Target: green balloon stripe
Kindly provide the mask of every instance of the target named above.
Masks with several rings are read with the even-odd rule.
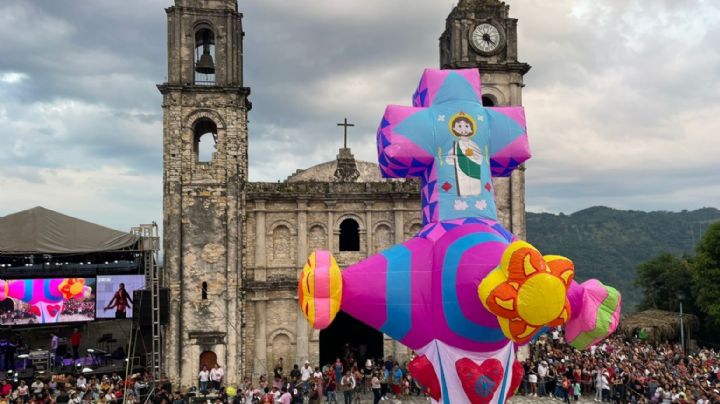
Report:
[[[610,326],[612,322],[612,317],[615,311],[619,309],[618,305],[620,297],[619,293],[615,288],[603,285],[608,292],[608,295],[598,308],[598,311],[595,329],[585,332],[580,333],[577,338],[569,343],[574,347],[578,349],[584,349],[591,345],[596,339],[604,337],[608,335]]]

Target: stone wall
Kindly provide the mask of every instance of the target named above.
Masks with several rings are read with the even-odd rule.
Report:
[[[306,360],[316,364],[319,360],[319,331],[312,330],[297,306],[297,279],[309,253],[316,249],[330,249],[341,266],[345,267],[376,253],[379,246],[384,248],[406,239],[421,226],[418,183],[412,182],[348,183],[350,184],[294,182],[290,183],[247,183],[247,235],[245,249],[247,255],[246,290],[248,302],[245,330],[252,343],[246,346],[247,374],[257,376],[271,371],[273,363],[282,354],[288,368],[295,363],[301,364]],[[360,229],[360,251],[339,251],[340,223],[348,218],[358,221]],[[399,238],[394,234],[398,225],[403,226]],[[395,345],[391,343],[391,352],[396,353]],[[396,223],[396,216],[402,224]]]

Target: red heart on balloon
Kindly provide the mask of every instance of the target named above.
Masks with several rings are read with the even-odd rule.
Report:
[[[521,383],[524,375],[524,369],[521,363],[517,361],[515,361],[512,368],[512,379],[510,384],[510,388],[507,396],[506,401],[514,395]]]
[[[41,312],[39,308],[36,306],[31,306],[29,310],[29,314],[30,313],[36,316],[41,316]]]
[[[432,364],[425,355],[415,357],[408,365],[408,370],[413,378],[422,386],[426,388],[428,395],[436,401],[440,401],[441,395],[441,391],[438,379]]]
[[[47,308],[48,313],[50,317],[54,317],[61,311],[62,307],[61,305],[48,305]]]
[[[480,366],[467,357],[456,361],[456,368],[460,381],[467,396],[472,404],[486,404],[490,403],[502,380],[503,374],[503,370],[501,362],[496,359],[487,359]]]

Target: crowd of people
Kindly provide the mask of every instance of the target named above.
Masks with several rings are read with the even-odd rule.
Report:
[[[149,380],[153,380],[151,375],[135,374],[125,379],[115,372],[113,375],[92,376],[65,374],[55,374],[48,380],[38,378],[29,383],[23,380],[18,380],[7,379],[0,381],[0,404],[18,403],[47,404],[117,403],[140,403],[140,398],[148,394]]]
[[[370,396],[375,404],[393,398],[406,398],[411,395],[421,396],[421,388],[401,365],[391,357],[384,360],[367,359],[360,364],[350,356],[322,366],[311,366],[308,361],[302,366],[294,365],[290,370],[284,367],[282,357],[276,363],[271,375],[262,374],[255,383],[249,378],[245,378],[237,390],[233,391],[232,397],[228,397],[228,390],[221,388],[222,381],[205,368],[199,372],[199,394],[218,393],[220,401],[247,404],[285,404],[308,403],[312,404],[329,403],[337,403],[351,404],[361,396]]]
[[[391,357],[356,361],[351,353],[321,367],[306,363],[286,368],[281,357],[270,372],[256,379],[246,378],[237,387],[224,385],[224,369],[218,363],[209,369],[205,367],[198,373],[198,385],[186,390],[174,389],[166,379],[151,387],[151,375],[137,374],[124,378],[117,374],[97,376],[58,374],[48,379],[36,379],[31,382],[9,378],[0,382],[0,403],[133,403],[145,398],[152,389],[152,402],[156,404],[186,404],[194,395],[215,403],[251,404],[314,404],[335,403],[352,404],[362,397],[364,402],[371,400],[376,404],[389,399],[404,400],[411,396],[426,397],[424,390],[406,370],[407,363],[400,363]],[[578,351],[564,343],[562,331],[557,328],[529,345],[529,357],[522,362],[526,373],[517,394],[529,397],[546,397],[569,403],[583,397],[597,401],[618,403],[699,404],[720,403],[720,350],[701,349],[686,353],[679,344],[651,344],[640,339],[615,335],[586,351]]]
[[[720,351],[709,349],[701,349],[691,353],[685,353],[680,344],[667,344],[653,345],[642,340],[615,335],[586,351],[578,351],[563,342],[562,330],[554,330],[549,334],[541,337],[530,346],[530,356],[524,363],[525,375],[519,394],[536,397],[546,396],[567,402],[576,400],[581,396],[590,396],[597,402],[683,404],[690,403],[703,404],[720,403]]]

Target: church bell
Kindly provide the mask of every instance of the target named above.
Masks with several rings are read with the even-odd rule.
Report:
[[[203,47],[203,52],[196,64],[195,69],[196,73],[207,74],[215,74],[215,69],[214,62],[211,54],[210,53],[210,46],[212,42],[211,36],[206,33],[206,34],[202,36],[201,43]]]

